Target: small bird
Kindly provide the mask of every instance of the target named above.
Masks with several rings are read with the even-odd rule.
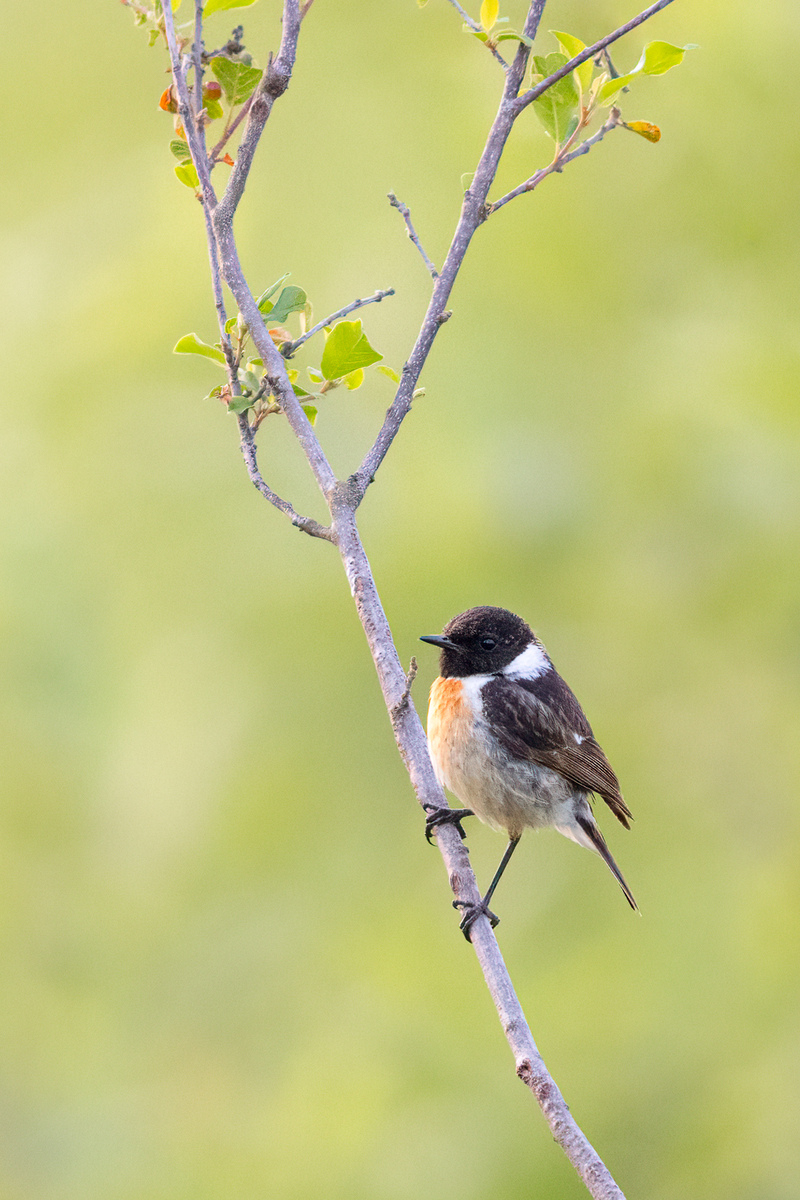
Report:
[[[460,614],[447,624],[441,636],[425,636],[419,639],[441,648],[440,674],[431,687],[427,735],[437,779],[468,807],[460,809],[439,808],[428,812],[426,836],[442,823],[453,822],[464,836],[459,821],[473,814],[494,829],[506,831],[510,840],[497,871],[480,905],[453,902],[465,910],[461,925],[466,938],[477,917],[486,914],[494,927],[498,921],[488,904],[525,828],[553,827],[568,838],[598,853],[613,873],[632,909],[638,907],[597,825],[590,804],[591,793],[599,794],[622,824],[629,829],[630,812],[623,799],[617,779],[574,694],[555,669],[545,649],[526,622],[506,609],[481,605]]]

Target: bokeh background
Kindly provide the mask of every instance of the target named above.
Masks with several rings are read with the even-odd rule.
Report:
[[[2,805],[0,809],[0,1195],[5,1200],[250,1200],[579,1197],[585,1194],[519,1082],[474,958],[458,932],[440,857],[427,845],[335,551],[300,535],[255,495],[240,461],[233,419],[203,395],[219,380],[212,365],[170,354],[183,332],[215,337],[200,209],[172,174],[171,119],[157,109],[166,63],[116,2],[33,2],[4,8],[2,539]],[[619,66],[631,66],[646,39],[700,43],[676,72],[641,83],[623,111],[663,127],[658,147],[621,132],[482,227],[466,263],[414,409],[362,509],[363,534],[402,656],[421,659],[414,697],[423,709],[436,657],[416,640],[473,603],[504,604],[528,617],[580,697],[620,776],[637,821],[631,834],[602,821],[644,914],[635,918],[600,862],[552,833],[527,837],[499,891],[500,941],[541,1050],[580,1122],[632,1199],[797,1200],[800,1162],[798,730],[800,470],[800,145],[792,112],[800,12],[793,0],[707,5],[680,0],[616,50]],[[440,263],[499,95],[500,72],[445,1],[317,1],[303,29],[297,73],[267,132],[237,224],[245,267],[256,291],[289,269],[322,315],[381,286],[398,295],[363,314],[367,331],[390,365],[402,366],[425,307],[430,282],[385,194],[392,188],[408,203],[430,255]],[[351,471],[379,425],[392,388],[377,375],[367,389],[330,398],[317,426],[338,471]],[[322,515],[300,455],[274,419],[261,436],[263,470],[301,509]],[[550,0],[543,24],[594,40],[636,12],[621,0]],[[278,41],[278,0],[209,19],[209,40],[220,43],[239,19],[261,64]],[[549,144],[532,115],[515,133],[498,185],[511,186],[547,160]],[[504,841],[474,822],[468,837],[479,879],[488,880]],[[502,11],[520,25],[524,4],[509,0]]]

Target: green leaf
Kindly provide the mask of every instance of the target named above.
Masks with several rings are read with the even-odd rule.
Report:
[[[263,292],[256,302],[258,308],[264,314],[270,312],[273,306],[268,303],[272,297],[277,291],[289,276],[290,272],[286,272],[272,285]]]
[[[224,327],[225,331],[228,335],[236,324],[239,318],[239,314],[238,314],[227,319]]]
[[[488,42],[489,38],[487,33],[482,30],[475,30],[470,26],[464,23],[462,30],[483,43]]]
[[[257,392],[260,387],[260,380],[252,371],[246,370],[239,370],[239,380],[242,387],[247,389],[253,393]]]
[[[301,387],[297,384],[293,382],[292,387],[295,395],[301,398],[306,397],[313,395],[317,395],[314,393],[310,393]]]
[[[301,406],[307,417],[311,425],[315,425],[318,412],[318,409],[314,406],[309,404]]]
[[[630,84],[632,80],[636,77],[637,72],[632,72],[606,81],[599,89],[597,95],[598,103],[602,105],[609,105],[622,89]]]
[[[533,103],[537,116],[547,132],[559,146],[566,141],[577,126],[580,99],[573,75],[569,74],[552,86]],[[533,56],[534,73],[540,77],[537,82],[555,73],[570,60],[562,53],[552,53],[545,57]]]
[[[191,156],[187,142],[185,140],[176,138],[169,142],[169,146],[171,153],[182,162],[191,160]]]
[[[575,57],[587,48],[581,40],[574,36],[563,32],[550,31],[558,41],[563,51],[570,59]],[[588,92],[591,83],[593,71],[593,63],[591,59],[576,68],[574,73],[577,78],[579,86],[582,92]]]
[[[417,0],[418,7],[422,8],[423,7],[428,3],[428,0]]]
[[[278,323],[284,320],[290,313],[303,310],[307,302],[307,296],[304,290],[296,286],[290,286],[283,289],[278,299],[269,313],[269,321]]]
[[[178,179],[186,186],[190,188],[195,189],[199,187],[199,179],[194,165],[189,161],[180,164],[174,168],[175,173]]]
[[[226,363],[224,355],[219,348],[205,343],[193,332],[180,338],[173,349],[173,353],[180,354],[196,354],[211,359],[224,367]]]
[[[321,372],[311,367],[307,367],[307,373],[311,382],[321,384],[325,382],[325,379]]]
[[[533,44],[532,39],[515,31],[509,30],[496,35],[495,40],[497,43],[508,40],[515,40],[530,48]]]
[[[499,13],[499,0],[482,0],[480,11],[480,23],[483,29],[488,33],[493,27],[497,21]]]
[[[256,0],[206,0],[204,7],[203,15],[208,16],[218,11],[222,11],[240,7],[245,7],[253,4]]]
[[[348,390],[355,390],[362,386],[364,379],[364,372],[363,368],[359,368],[345,376],[343,380]]]
[[[376,367],[376,370],[386,376],[395,383],[399,383],[400,379],[400,375],[393,369],[387,365],[381,364]]]
[[[238,415],[242,414],[252,408],[254,404],[252,397],[242,396],[233,396],[228,403],[228,411]]]
[[[622,88],[628,86],[634,77],[640,74],[649,75],[661,75],[681,63],[686,51],[695,47],[691,45],[680,47],[661,41],[654,41],[646,45],[638,62],[632,71],[615,79],[610,79],[598,90],[598,103],[608,105]]]
[[[372,347],[362,329],[362,321],[340,321],[333,327],[324,347],[320,368],[326,380],[338,379],[359,368],[368,366],[381,360],[383,356]]]
[[[224,115],[222,107],[219,101],[213,98],[207,98],[203,101],[203,106],[208,115],[211,120],[221,119]]]
[[[211,60],[210,66],[213,73],[218,80],[228,101],[234,106],[244,103],[255,89],[262,75],[261,70],[243,62],[236,62],[223,57],[216,57]]]
[[[663,41],[653,41],[646,45],[637,66],[633,69],[633,73],[640,72],[647,75],[659,75],[665,73],[682,62],[687,47],[679,47]]]

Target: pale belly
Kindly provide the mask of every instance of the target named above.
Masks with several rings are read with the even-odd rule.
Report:
[[[439,781],[488,825],[516,837],[526,828],[572,825],[575,805],[583,797],[564,777],[549,769],[509,757],[492,735],[481,715],[474,716],[472,697],[459,679],[440,679],[433,684],[428,717],[428,737],[432,760]],[[445,739],[445,723],[450,729]]]

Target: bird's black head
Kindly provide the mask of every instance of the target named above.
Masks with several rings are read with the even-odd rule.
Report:
[[[447,624],[441,636],[425,636],[420,639],[441,648],[440,674],[445,677],[467,677],[480,674],[497,674],[509,666],[531,644],[542,647],[526,622],[508,610],[491,606],[479,606],[460,614]]]

